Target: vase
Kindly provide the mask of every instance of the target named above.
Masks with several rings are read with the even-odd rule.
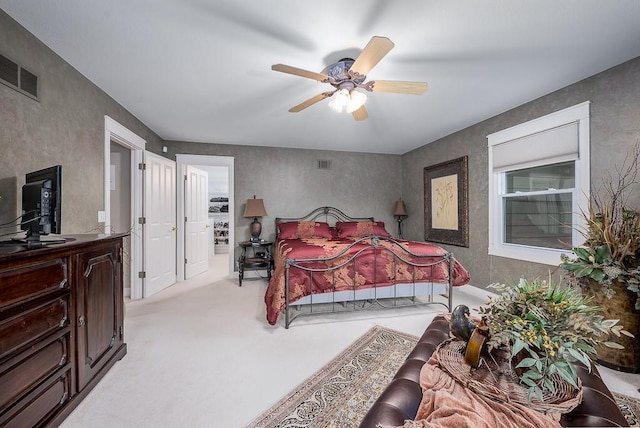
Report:
[[[636,293],[628,290],[624,284],[615,284],[611,286],[615,293],[609,298],[603,293],[601,284],[589,278],[582,278],[579,284],[584,295],[593,299],[592,304],[599,306],[603,309],[603,315],[605,319],[619,319],[619,325],[623,326],[625,330],[633,334],[634,338],[623,335],[606,339],[621,344],[625,349],[615,349],[602,346],[597,348],[596,362],[604,366],[616,370],[629,373],[640,373],[640,311],[635,309]]]

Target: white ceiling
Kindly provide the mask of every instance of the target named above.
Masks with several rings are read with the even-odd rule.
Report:
[[[0,7],[164,139],[184,141],[401,154],[640,55],[640,0],[414,0],[394,1],[374,0],[309,2],[300,0],[82,0],[0,0]],[[350,114],[333,112],[323,101],[299,113],[288,113],[289,108],[332,87],[328,84],[272,71],[271,64],[280,63],[319,72],[327,65],[364,46],[373,35],[389,37],[396,46],[369,74],[368,79],[426,81],[430,88],[423,96],[371,92],[366,103],[369,119],[356,123]],[[33,70],[45,77],[47,70]]]

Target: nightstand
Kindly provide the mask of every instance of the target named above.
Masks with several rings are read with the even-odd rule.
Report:
[[[271,280],[271,273],[273,265],[273,260],[271,252],[272,242],[266,241],[255,242],[247,241],[239,242],[242,251],[238,261],[239,275],[239,285],[241,287],[245,270],[267,270],[267,279]],[[247,254],[247,249],[251,249],[250,254]]]

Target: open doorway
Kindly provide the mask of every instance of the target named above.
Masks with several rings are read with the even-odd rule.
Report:
[[[104,222],[104,233],[121,232],[113,229],[111,204],[112,168],[111,160],[113,147],[120,153],[119,145],[128,152],[130,178],[129,193],[129,232],[130,251],[124,255],[124,268],[128,273],[128,281],[124,285],[129,291],[130,299],[142,299],[176,282],[177,275],[176,268],[177,262],[176,239],[177,235],[176,218],[176,162],[145,150],[146,141],[111,118],[105,115],[104,176],[104,211],[98,211],[98,222]],[[124,176],[113,175],[122,180]],[[127,278],[126,272],[122,277]]]
[[[131,229],[133,224],[131,204],[131,190],[132,186],[131,179],[131,150],[121,145],[114,141],[111,141],[110,148],[110,164],[109,179],[110,197],[110,217],[111,233],[128,233]],[[124,297],[131,298],[131,245],[130,234],[123,239],[123,262],[124,266],[123,271]]]
[[[122,149],[129,153],[120,155],[129,159],[129,185],[128,189],[129,205],[129,252],[124,255],[124,268],[127,272],[123,275],[125,291],[133,299],[139,299],[143,297],[143,278],[136,273],[143,271],[143,253],[142,226],[135,220],[143,217],[143,187],[142,172],[138,167],[143,161],[146,141],[108,116],[105,116],[104,155],[104,211],[98,212],[99,222],[104,222],[104,233],[112,233],[111,207],[112,193],[111,189],[112,185],[111,172],[112,172],[111,155],[113,149],[120,153]],[[122,176],[115,179],[122,184],[127,179]],[[126,221],[126,214],[121,217],[121,221]],[[118,197],[120,203],[125,196]]]
[[[208,209],[209,223],[213,232],[210,236],[210,249],[209,253],[210,257],[223,254],[229,254],[230,243],[229,238],[229,195],[228,166],[207,166],[199,165],[198,167],[208,172],[208,193],[209,207]]]
[[[235,264],[233,259],[234,237],[234,196],[233,192],[234,174],[234,158],[223,156],[191,155],[176,154],[177,170],[184,177],[188,166],[195,167],[208,173],[209,177],[208,188],[209,220],[209,246],[210,266],[214,266],[218,270],[223,269],[224,276],[233,277]],[[185,260],[185,237],[186,227],[184,222],[178,222],[178,260]],[[178,185],[178,218],[185,219],[185,193],[183,187]],[[178,263],[178,280],[185,280],[185,267],[184,263]]]

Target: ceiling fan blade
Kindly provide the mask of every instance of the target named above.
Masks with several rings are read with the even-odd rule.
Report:
[[[391,81],[386,81],[379,80],[375,81],[372,81],[373,85],[373,92],[384,92],[406,94],[411,94],[418,95],[422,94],[427,90],[428,86],[426,82]]]
[[[323,74],[310,71],[286,65],[282,64],[276,64],[271,66],[272,70],[290,74],[294,75],[308,78],[322,82],[328,81],[328,76]]]
[[[328,97],[332,95],[332,93],[326,93],[326,92],[315,96],[289,109],[288,111],[293,113],[298,112],[309,107],[314,104],[323,100]]]
[[[353,64],[350,69],[352,71],[364,75],[368,74],[371,69],[394,47],[394,43],[389,38],[374,36],[365,47]]]
[[[361,107],[356,110],[352,112],[353,118],[357,121],[365,120],[368,116],[367,110],[366,109],[364,105],[361,106]]]

